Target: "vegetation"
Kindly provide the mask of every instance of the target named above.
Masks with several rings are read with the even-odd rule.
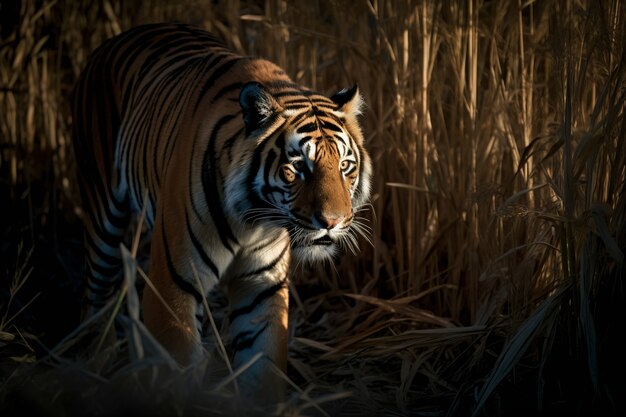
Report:
[[[25,0],[0,4],[0,299],[0,410],[57,415],[86,414],[107,415],[122,411],[154,415],[227,415],[256,412],[278,415],[451,415],[620,414],[624,409],[625,375],[624,253],[626,246],[626,12],[621,1],[414,1],[410,0],[222,1]],[[206,326],[207,367],[180,370],[140,325],[135,283],[145,280],[129,246],[125,290],[96,321],[78,327],[82,256],[80,210],[72,169],[70,101],[72,87],[90,52],[107,38],[138,24],[165,20],[195,23],[216,33],[238,52],[266,57],[283,66],[296,81],[327,93],[358,83],[368,105],[362,119],[376,174],[371,213],[371,245],[363,240],[359,256],[346,255],[338,266],[293,272],[289,382],[293,392],[285,402],[266,410],[244,410],[236,394],[236,370],[229,371],[219,336],[225,303],[219,293],[210,298],[211,321]],[[124,337],[110,345],[91,331],[111,325],[113,316]],[[80,357],[81,346],[91,343],[100,352],[89,359]]]

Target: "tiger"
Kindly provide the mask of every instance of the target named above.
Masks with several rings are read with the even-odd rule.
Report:
[[[143,212],[150,245],[148,276],[152,285],[146,286],[141,300],[143,322],[152,335],[183,366],[195,364],[204,357],[201,341],[204,299],[217,284],[228,297],[229,347],[233,369],[261,356],[240,377],[240,387],[254,397],[275,396],[280,383],[272,367],[285,371],[287,365],[289,281],[291,263],[311,264],[331,261],[349,249],[354,251],[368,224],[360,213],[368,205],[372,178],[372,165],[360,123],[364,102],[356,84],[329,97],[293,82],[282,68],[265,59],[233,53],[218,37],[198,27],[173,22],[138,26],[107,40],[92,53],[76,84],[73,102],[73,143],[84,224],[86,318],[100,310],[118,292],[122,278],[121,245],[134,215]]]

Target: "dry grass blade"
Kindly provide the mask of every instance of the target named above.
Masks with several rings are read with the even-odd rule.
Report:
[[[308,408],[315,408],[321,415],[329,417],[329,415],[319,406],[325,402],[334,401],[347,398],[351,396],[351,392],[340,392],[317,398],[311,398],[307,391],[303,390],[296,384],[280,369],[272,364],[272,371],[281,377],[285,381],[299,394],[300,398],[305,403],[298,407],[296,411],[298,415]],[[286,402],[279,405],[277,414],[282,416],[282,411],[288,411]]]
[[[163,298],[148,276],[141,268],[137,268],[137,270],[142,277],[146,283],[154,293],[159,300],[167,310],[169,314],[171,314],[177,322],[178,324],[182,325],[182,322],[176,313],[172,309],[169,305]]]
[[[610,257],[614,260],[621,266],[624,262],[624,254],[609,230],[608,226],[605,219],[606,214],[602,207],[594,206],[596,207],[592,207],[591,215],[596,226],[598,235],[600,236]]]
[[[485,330],[485,326],[473,326],[469,327],[463,327],[436,329],[416,330],[408,330],[401,333],[387,336],[375,337],[369,337],[360,341],[342,345],[341,351],[345,353],[350,352],[361,352],[361,354],[374,357],[388,355],[418,348],[430,348],[441,347],[451,344],[455,344],[460,340],[465,339],[484,334]]]
[[[599,378],[598,370],[597,339],[594,320],[591,311],[590,290],[596,272],[594,264],[590,262],[591,257],[589,244],[586,244],[581,253],[580,260],[581,268],[579,290],[579,321],[582,335],[585,345],[586,356],[592,387],[597,391]]]
[[[537,336],[539,332],[543,330],[547,324],[558,319],[557,314],[562,300],[570,289],[569,286],[564,286],[545,300],[519,328],[500,354],[492,371],[478,393],[476,402],[477,403],[472,415],[477,416],[481,411],[487,400],[497,386],[513,368],[529,346]]]
[[[105,344],[111,342],[115,339],[114,334],[115,331],[114,326],[114,322],[122,306],[128,290],[128,284],[126,280],[123,280],[121,288],[118,294],[110,301],[114,301],[111,313],[103,329],[101,330],[99,339],[94,350],[94,355],[98,355],[102,350]],[[125,245],[120,244],[121,251]]]
[[[292,340],[296,342],[302,343],[303,345],[322,351],[329,352],[333,352],[334,350],[333,348],[328,346],[325,344],[318,341],[302,337],[294,337]]]
[[[140,303],[139,296],[136,289],[136,283],[137,267],[135,258],[124,245],[121,245],[121,251],[123,268],[124,286],[126,290],[126,306],[129,317],[132,323],[127,330],[129,334],[127,338],[132,356],[135,360],[142,360],[144,357],[144,350],[141,337],[137,328],[134,324],[140,322]]]
[[[263,352],[259,352],[253,356],[253,357],[231,373],[230,375],[215,386],[212,390],[213,392],[218,393],[231,383],[235,383],[236,379],[244,372],[257,362],[263,356]]]
[[[168,369],[173,370],[179,370],[180,367],[174,358],[170,354],[154,337],[142,322],[131,319],[127,316],[121,315],[118,318],[123,325],[127,328],[131,328],[135,330],[141,346],[144,352],[151,352],[151,357],[142,357],[142,358],[130,363],[129,366],[136,365],[143,367],[149,367],[150,363],[153,362],[160,364],[166,364]]]
[[[233,376],[233,370],[227,353],[220,334],[218,330],[209,306],[206,297],[203,297],[203,305],[209,320],[212,332],[218,345],[218,349],[223,360],[226,365],[230,375]],[[192,260],[191,265],[195,280],[201,294],[207,294],[198,275],[195,265]],[[240,394],[238,385],[236,379],[233,380],[236,395],[238,398]]]
[[[45,355],[39,360],[44,363],[51,358],[49,356],[55,356],[59,357],[79,343],[79,341],[95,327],[99,327],[101,331],[100,322],[107,316],[117,303],[117,299],[111,299],[96,313],[85,320],[75,329],[67,335],[58,343]]]
[[[12,305],[18,293],[27,282],[32,273],[33,269],[32,267],[28,267],[28,265],[32,256],[33,250],[29,250],[24,259],[20,260],[20,256],[22,249],[21,243],[18,247],[17,263],[11,282],[9,289],[9,297],[5,307],[5,305],[0,306],[5,310],[0,321],[0,330],[5,330],[39,295],[39,292],[16,312],[9,317]]]
[[[37,293],[22,306],[20,308],[17,312],[10,317],[6,318],[6,313],[10,310],[7,308],[5,315],[0,323],[0,329],[5,329],[23,312],[38,298],[41,293]],[[10,299],[9,304],[10,304]]]
[[[405,298],[401,300],[383,300],[375,297],[367,296],[360,294],[353,294],[347,293],[346,296],[357,300],[366,302],[370,304],[378,306],[387,311],[401,315],[405,315],[418,322],[422,322],[438,326],[447,327],[453,326],[453,324],[448,320],[439,317],[428,311],[414,307],[409,305],[410,299]]]

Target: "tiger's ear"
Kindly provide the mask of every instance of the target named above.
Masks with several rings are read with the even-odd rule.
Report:
[[[331,100],[339,107],[336,109],[348,115],[357,116],[361,114],[363,105],[363,100],[359,92],[358,86],[356,83],[352,88],[348,89],[344,89],[338,92],[331,97]]]
[[[280,112],[282,108],[270,93],[259,82],[248,82],[240,89],[239,102],[243,112],[243,117],[246,129],[246,133],[249,134],[261,127],[273,114]]]

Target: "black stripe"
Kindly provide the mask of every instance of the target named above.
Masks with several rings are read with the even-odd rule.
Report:
[[[278,163],[279,166],[290,162],[288,157],[288,153],[284,143],[279,147],[280,153]],[[293,156],[299,156],[297,155],[290,155]]]
[[[308,112],[302,112],[293,118],[289,123],[291,123],[292,126],[296,126],[301,120],[308,116]]]
[[[224,116],[216,123],[212,130],[208,145],[203,157],[202,168],[202,183],[206,201],[212,218],[218,232],[221,241],[225,248],[232,253],[235,253],[229,242],[239,244],[226,220],[226,217],[221,202],[221,196],[218,190],[217,165],[215,158],[215,144],[218,133],[221,128],[237,116],[237,114]]]
[[[318,114],[320,118],[329,119],[336,124],[341,126],[345,124],[345,122],[342,122],[341,118],[340,118],[330,111],[319,110]],[[325,120],[323,120],[327,122],[329,121]]]
[[[302,133],[309,133],[317,130],[318,128],[317,124],[315,123],[308,123],[297,128],[296,132],[299,134]]]
[[[192,38],[183,36],[179,32],[169,37],[160,40],[151,51],[152,53],[142,60],[141,68],[137,74],[137,78],[143,80],[145,77],[147,72],[154,69],[156,65],[171,67],[173,65],[172,60],[173,55],[172,50],[182,46],[186,46],[185,51],[196,51],[198,50],[196,45],[191,44]],[[177,54],[177,61],[180,62],[179,57]]]
[[[345,177],[346,176],[349,176],[351,174],[356,170],[355,165],[356,167],[356,164],[352,166],[352,170],[351,168],[348,172],[344,172]]]
[[[147,73],[154,70],[160,71],[166,71],[179,63],[195,57],[199,58],[207,55],[208,50],[205,45],[192,44],[189,39],[174,39],[174,44],[170,46],[159,44],[159,49],[156,50],[156,60],[149,57],[142,62],[142,67],[137,75],[138,80],[146,78]],[[183,46],[183,48],[175,48],[178,46]]]
[[[243,307],[238,308],[232,311],[229,315],[229,320],[231,323],[237,318],[242,315],[247,314],[253,311],[260,303],[276,294],[278,291],[286,285],[286,280],[284,280],[264,290],[257,295],[251,303]]]
[[[309,105],[311,104],[311,100],[308,98],[297,98],[293,99],[290,99],[286,100],[283,102],[284,106],[288,106],[298,104],[304,104]]]
[[[254,208],[261,208],[265,207],[270,208],[271,206],[260,198],[255,191],[255,179],[261,167],[261,162],[263,155],[263,151],[269,140],[264,140],[256,148],[252,156],[250,164],[248,164],[248,173],[246,183],[247,199]],[[284,136],[283,132],[280,136]]]
[[[277,98],[282,97],[296,96],[300,95],[308,97],[314,94],[313,92],[304,90],[305,91],[296,90],[294,91],[289,91],[273,94],[273,97]]]
[[[268,186],[270,182],[269,176],[272,171],[272,165],[274,161],[276,158],[276,152],[272,149],[270,149],[267,153],[266,160],[265,160],[263,176],[264,184],[266,186]]]
[[[100,278],[93,276],[88,277],[88,281],[93,283],[102,287],[105,286],[116,285],[121,278],[121,276],[117,276],[109,278],[103,279],[105,278]]]
[[[98,116],[96,119],[98,133],[102,136],[100,150],[103,156],[104,166],[103,165],[105,179],[109,180],[112,178],[111,171],[113,165],[110,151],[115,148],[115,139],[119,129],[119,125],[112,125],[117,119],[108,118],[106,116],[116,112],[115,106],[111,105],[109,95],[111,91],[105,91],[105,83],[92,80],[89,85],[93,92],[94,102]],[[97,164],[98,159],[95,154],[96,148],[91,148],[92,156],[89,160],[93,165],[87,167],[87,172],[92,172],[92,180],[101,177]],[[110,186],[105,185],[100,181],[94,181],[99,195],[110,196]],[[119,202],[113,198],[108,199],[113,203],[118,212],[123,212],[125,207],[123,203]],[[104,204],[103,207],[107,213],[107,217],[114,217],[108,208],[108,204]],[[86,132],[85,138],[93,137],[93,132]],[[99,100],[103,105],[98,105]]]
[[[102,266],[94,262],[88,257],[86,259],[87,267],[90,271],[94,271],[103,276],[107,277],[111,277],[113,279],[117,279],[117,276],[121,269],[121,261],[119,265]],[[92,274],[91,276],[96,279]]]
[[[120,257],[115,255],[111,255],[106,253],[102,251],[101,247],[94,241],[90,233],[85,232],[85,242],[88,247],[91,248],[100,259],[109,264],[115,264],[120,262]],[[103,242],[108,247],[116,249],[119,244],[119,237],[115,239],[113,245],[109,244],[101,235],[97,235]]]
[[[125,79],[128,72],[134,63],[139,51],[145,49],[149,41],[156,37],[157,34],[162,32],[162,29],[158,27],[147,27],[145,33],[141,34],[141,32],[130,42],[125,40],[119,43],[119,46],[126,44],[128,47],[121,53],[113,70],[113,73],[118,74],[124,79]],[[149,30],[147,29],[155,29],[155,31]],[[118,49],[114,47],[111,49]]]
[[[346,142],[341,136],[337,135],[333,135],[334,139],[338,141],[339,142],[345,146],[343,147],[350,149],[348,144]]]
[[[219,90],[214,96],[211,102],[212,103],[218,100],[223,96],[232,92],[241,89],[244,83],[238,82],[226,86]]]
[[[236,139],[240,138],[243,134],[244,132],[244,128],[242,127],[241,129],[237,131],[234,135],[225,141],[224,142],[222,148],[227,150],[227,153],[229,162],[233,161],[232,160],[232,147],[234,144]]]
[[[292,211],[291,213],[296,219],[300,220],[306,224],[298,223],[301,227],[302,227],[306,229],[313,230],[318,230],[308,225],[310,223],[310,219],[305,217],[301,215],[297,212],[296,211]]]
[[[99,278],[94,276],[90,276],[87,280],[103,287],[109,285],[114,285],[117,280],[118,282],[121,278],[121,275],[120,275],[115,274],[105,278]],[[87,262],[89,265],[90,261],[88,258]]]
[[[301,138],[298,143],[299,147],[301,147],[307,142],[311,140],[313,138],[310,136],[306,136],[302,138]]]
[[[196,178],[193,174],[193,164],[191,160],[189,163],[188,180],[188,184],[189,196],[191,203],[192,208],[197,218],[201,220],[204,224],[204,221],[196,204],[195,199],[193,195],[193,183]],[[191,155],[195,155],[195,149],[197,141],[197,134],[196,134],[192,143]]]
[[[252,277],[263,273],[272,270],[278,263],[282,259],[289,248],[289,245],[287,244],[279,255],[273,260],[268,264],[262,267],[250,272],[240,275],[235,279],[237,280]]]
[[[278,186],[272,186],[265,184],[261,189],[261,193],[267,198],[272,193],[276,192],[280,193],[284,193],[288,191],[288,189],[283,189],[282,187]],[[291,186],[289,183],[287,186]]]
[[[197,101],[194,107],[193,113],[195,113],[200,105],[205,95],[214,85],[216,81],[229,71],[231,67],[242,59],[241,57],[237,57],[229,54],[220,55],[220,60],[229,57],[234,57],[215,69],[211,75],[206,81],[202,87],[199,94]]]
[[[106,298],[111,295],[115,292],[115,288],[110,287],[104,288],[98,288],[93,286],[91,282],[87,282],[87,287],[90,292],[91,293],[95,295],[102,296],[108,296],[104,298]]]
[[[162,159],[162,170],[169,164],[169,158],[171,158],[171,149],[175,142],[173,139],[172,134],[178,124],[182,113],[182,109],[188,101],[182,99],[189,96],[185,88],[178,88],[177,93],[174,97],[170,97],[177,85],[185,84],[178,81],[188,77],[190,73],[197,72],[197,68],[200,64],[200,60],[195,60],[184,67],[184,72],[179,69],[169,74],[167,80],[170,87],[166,93],[164,88],[159,94],[160,97],[165,97],[164,102],[159,108],[168,105],[164,115],[161,115],[161,122],[157,132],[162,137],[168,137],[165,147],[165,151],[159,148],[158,144],[154,146],[153,164],[153,168],[157,183],[160,183],[160,176],[157,170],[157,161],[159,157],[163,158],[167,158],[167,162]],[[166,132],[166,125],[170,128]],[[187,86],[187,90],[191,89]]]
[[[249,130],[246,125],[246,136],[258,138],[266,134],[268,130],[267,127],[270,127],[281,117],[281,113],[272,113],[268,118],[264,120],[260,126],[253,130]],[[267,136],[268,137],[278,129],[276,129]],[[255,135],[253,136],[253,132]]]
[[[284,148],[285,144],[285,136],[284,134],[280,134],[276,139],[273,145],[281,149]]]
[[[185,209],[185,216],[187,228],[188,233],[194,246],[199,254],[203,262],[211,269],[217,279],[220,277],[218,269],[214,262],[210,259],[208,255],[195,235],[191,227],[188,214]]]
[[[362,156],[365,151],[352,137],[350,137],[353,142],[356,146],[355,151],[356,149],[357,163],[359,172],[358,175],[359,181],[357,189],[360,195],[363,187],[363,183],[362,179],[363,177],[364,165],[362,162]]]
[[[183,95],[188,98],[183,102],[182,98],[178,98],[173,100],[171,98],[165,99],[171,102],[181,103],[180,110],[175,112],[176,116],[175,120],[171,123],[170,136],[175,131],[183,114],[189,100],[189,94],[186,93],[184,89],[179,89],[179,95]],[[176,141],[172,140],[170,137],[166,142],[165,149],[162,154],[164,159],[165,158],[167,159],[163,161],[163,172],[167,171],[172,157],[174,153],[173,151]],[[177,80],[173,80],[171,84],[178,85]],[[192,86],[196,84],[194,79],[194,83],[187,83]],[[180,74],[180,77],[182,77],[187,74]],[[155,147],[155,151],[159,148]]]
[[[301,86],[287,79],[288,80],[277,80],[265,82],[263,84],[267,89],[272,90],[277,90],[288,89],[297,90],[302,87]]]
[[[133,198],[136,201],[142,201],[142,196],[138,186],[142,185],[139,181],[140,177],[138,162],[143,162],[143,159],[136,157],[138,150],[141,145],[143,129],[146,125],[141,121],[146,119],[149,106],[147,105],[142,107],[135,117],[129,119],[126,124],[127,128],[121,136],[126,139],[123,143],[121,155],[126,159],[126,175],[130,177],[129,184],[130,191],[133,191]],[[138,106],[137,101],[133,105]]]
[[[203,297],[201,294],[192,284],[187,281],[178,273],[172,260],[166,235],[164,223],[162,218],[161,224],[163,240],[163,244],[165,251],[166,261],[168,269],[173,280],[182,290],[192,295],[198,303],[202,303]]]
[[[333,101],[326,97],[317,95],[318,96],[313,96],[312,95],[311,100],[316,106],[320,107],[324,107],[330,110],[336,110],[337,106]]]
[[[297,196],[298,198],[297,194],[292,194],[294,195],[289,196],[285,199],[281,200],[281,203],[286,205],[289,204],[294,203],[292,202],[296,200]],[[289,185],[289,187],[292,187],[292,185]]]
[[[300,110],[307,109],[309,105],[307,104],[304,104],[300,105],[291,105],[287,107],[284,107],[285,110],[296,111]],[[305,115],[306,115],[306,113],[302,114]],[[288,117],[287,115],[286,117]]]
[[[165,124],[170,121],[173,115],[172,114],[177,104],[179,104],[181,100],[172,100],[171,104],[166,108],[165,113],[161,115],[161,123],[159,124],[158,131],[161,135],[161,137],[168,137],[168,142],[174,142],[173,138],[168,135],[165,130]],[[152,166],[153,176],[158,184],[160,184],[160,173],[158,169],[157,170],[159,164],[157,163],[159,156],[163,156],[165,153],[160,148],[159,143],[155,143],[153,147],[152,162]],[[180,110],[176,115],[176,121],[180,116]],[[161,165],[164,166],[163,162]]]
[[[323,122],[322,124],[322,128],[336,132],[342,132],[344,131],[340,127],[333,123],[327,122]]]
[[[183,51],[188,51],[187,56],[192,56],[198,54],[198,47],[186,33],[176,32],[166,33],[173,28],[169,27],[155,33],[149,33],[131,41],[136,43],[129,43],[129,47],[122,53],[123,58],[116,64],[116,73],[121,80],[125,80],[132,76],[132,81],[126,89],[122,103],[125,110],[129,104],[130,92],[139,97],[144,95],[146,91],[151,91],[156,80],[154,77],[150,79],[145,77],[147,71],[155,70],[160,73],[162,68],[169,72],[180,62],[184,62],[185,56],[181,54],[179,46],[184,47]],[[151,51],[150,55],[140,60],[136,59],[138,55],[147,51]],[[141,81],[143,85],[142,90],[137,91],[134,87],[139,87],[135,81]],[[117,67],[126,61],[124,69],[120,72]],[[141,42],[144,36],[150,43]],[[132,68],[133,64],[139,64],[138,68]],[[133,69],[133,74],[127,74]],[[124,56],[132,52],[129,57]]]
[[[253,336],[251,330],[249,330],[240,332],[233,340],[231,344],[233,352],[236,354],[238,352],[252,347],[259,336],[265,331],[269,324],[267,321]]]
[[[148,188],[148,197],[151,207],[155,207],[155,203],[153,194],[151,184],[153,178],[150,174],[150,165],[155,168],[156,164],[156,159],[149,160],[148,155],[148,151],[151,146],[156,147],[154,143],[150,140],[157,138],[160,132],[152,132],[152,127],[156,124],[154,121],[156,116],[163,116],[156,114],[159,113],[158,99],[154,99],[150,100],[154,103],[151,107],[148,119],[142,119],[140,123],[145,126],[144,131],[144,135],[141,139],[143,156],[141,160],[143,164],[143,178],[141,193],[144,194],[144,190]],[[147,201],[137,200],[135,201],[142,201],[142,204],[147,204]]]
[[[108,116],[108,128],[110,129],[111,135],[109,139],[111,140],[111,149],[115,155],[116,143],[121,125],[121,115],[119,112],[118,104],[110,91],[108,93],[112,103],[105,109]],[[104,76],[103,85],[113,86],[114,84],[111,75],[108,71],[104,71]],[[105,169],[108,169],[106,178],[111,179],[110,172],[113,167],[112,159],[106,158]],[[114,201],[113,203],[118,211],[122,211],[121,209],[123,205],[118,204]]]

